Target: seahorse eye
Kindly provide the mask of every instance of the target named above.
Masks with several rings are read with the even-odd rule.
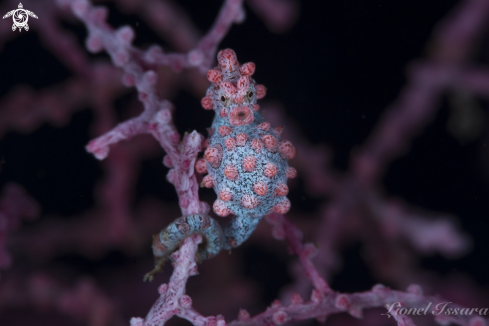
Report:
[[[221,96],[221,101],[224,102],[226,101],[224,100],[226,100],[224,96]]]
[[[253,94],[253,92],[251,91],[249,92],[248,93],[248,97],[251,98],[252,98]]]

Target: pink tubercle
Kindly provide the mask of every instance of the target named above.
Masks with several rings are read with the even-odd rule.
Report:
[[[278,127],[274,127],[273,130],[275,134],[279,137],[281,137],[284,128],[281,126],[276,126]]]
[[[247,141],[248,137],[245,133],[240,133],[236,135],[236,145],[239,146],[245,146]]]
[[[230,214],[231,212],[224,201],[218,199],[214,201],[213,205],[213,209],[216,214],[222,217],[224,217]]]
[[[221,68],[229,71],[233,71],[237,69],[238,67],[238,62],[236,54],[232,49],[226,49],[220,51],[217,56],[219,65]]]
[[[255,65],[253,62],[249,62],[244,64],[240,67],[240,73],[245,76],[251,76],[254,74],[256,66]]]
[[[206,175],[203,179],[201,185],[207,188],[212,188],[214,185],[214,180],[213,176],[209,174],[210,175]]]
[[[216,168],[220,165],[222,158],[222,149],[221,145],[217,144],[217,145],[207,148],[204,154],[204,158],[210,163],[212,167]]]
[[[224,169],[224,174],[227,179],[232,180],[237,180],[239,175],[238,172],[237,167],[232,164],[227,164]]]
[[[228,189],[222,189],[219,193],[218,198],[223,201],[227,201],[232,200],[233,196],[231,191]]]
[[[257,99],[260,99],[264,98],[266,94],[266,90],[267,90],[265,86],[260,84],[255,86],[256,91],[256,95]]]
[[[278,167],[273,163],[269,162],[265,164],[264,170],[263,174],[267,177],[269,178],[273,178],[277,173],[278,171]]]
[[[202,107],[207,110],[211,110],[213,107],[213,103],[212,99],[208,96],[202,98],[201,103]]]
[[[243,76],[239,78],[237,82],[237,87],[240,92],[245,91],[249,88],[250,82],[249,83],[249,78],[245,76]]]
[[[274,212],[281,214],[283,214],[287,213],[290,209],[291,205],[290,201],[286,198],[284,198],[281,202],[277,203],[273,208]]]
[[[229,137],[225,139],[225,144],[226,148],[230,151],[234,150],[234,149],[236,146],[236,140],[234,139],[235,138]]]
[[[279,142],[278,150],[283,160],[284,159],[291,159],[295,157],[296,151],[295,147],[293,145],[290,141],[286,140]]]
[[[224,92],[227,97],[229,97],[233,96],[236,92],[237,91],[235,86],[229,81],[222,81],[219,86],[222,91]]]
[[[226,136],[230,134],[233,130],[231,127],[227,126],[222,126],[220,127],[219,127],[218,131],[221,136]]]
[[[253,156],[248,156],[244,158],[243,159],[242,167],[245,172],[252,172],[255,170],[256,166],[256,158]]]
[[[258,199],[254,196],[252,195],[246,194],[242,196],[241,201],[242,204],[245,208],[252,209],[256,208],[260,203]]]
[[[264,131],[268,131],[270,128],[270,123],[266,122],[264,122],[260,124],[256,127],[260,130]]]
[[[269,134],[262,136],[261,139],[266,149],[271,152],[276,152],[277,148],[277,141],[275,137]]]
[[[260,153],[263,147],[263,144],[261,140],[257,139],[253,139],[251,142],[250,146],[255,152],[256,153]]]
[[[198,173],[203,174],[207,173],[208,172],[207,168],[207,164],[205,159],[203,158],[199,158],[195,163],[195,168]]]
[[[274,196],[277,197],[281,196],[285,196],[287,195],[289,190],[287,185],[284,183],[279,183],[276,187],[274,191]]]
[[[286,177],[289,178],[295,178],[297,175],[297,171],[296,169],[292,167],[288,167],[286,171]]]
[[[263,196],[267,193],[268,189],[267,185],[265,182],[259,181],[253,185],[253,189],[256,194],[262,196]]]
[[[207,78],[210,82],[215,83],[219,83],[222,79],[222,75],[219,71],[215,69],[212,69],[207,72]]]

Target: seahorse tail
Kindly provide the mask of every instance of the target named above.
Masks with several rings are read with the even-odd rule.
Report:
[[[262,218],[261,216],[252,218],[240,216],[234,216],[232,220],[225,225],[223,230],[224,238],[223,250],[230,250],[235,248],[239,246],[250,237],[253,232],[256,228]]]
[[[156,258],[167,258],[180,244],[185,238],[193,234],[201,234],[204,238],[204,244],[198,251],[199,258],[203,260],[212,258],[218,254],[222,248],[224,241],[223,232],[217,221],[205,215],[194,214],[188,216],[180,217],[171,223],[157,235],[153,236],[153,253]]]

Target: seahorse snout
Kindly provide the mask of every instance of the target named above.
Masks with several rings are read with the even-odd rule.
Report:
[[[229,120],[232,125],[236,126],[240,126],[247,125],[254,121],[254,116],[252,111],[249,107],[245,106],[240,106],[242,107],[233,108],[229,114]]]

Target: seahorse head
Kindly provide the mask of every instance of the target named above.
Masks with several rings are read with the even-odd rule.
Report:
[[[219,52],[217,57],[218,61],[218,66],[212,69],[207,72],[207,78],[212,84],[209,88],[206,95],[202,100],[202,105],[206,110],[214,109],[219,116],[224,119],[229,119],[229,123],[234,126],[242,126],[253,122],[255,117],[254,112],[258,111],[257,99],[263,98],[266,93],[266,88],[262,85],[258,85],[251,77],[255,71],[255,64],[250,62],[240,65],[237,59],[236,53],[230,49],[226,49]]]

